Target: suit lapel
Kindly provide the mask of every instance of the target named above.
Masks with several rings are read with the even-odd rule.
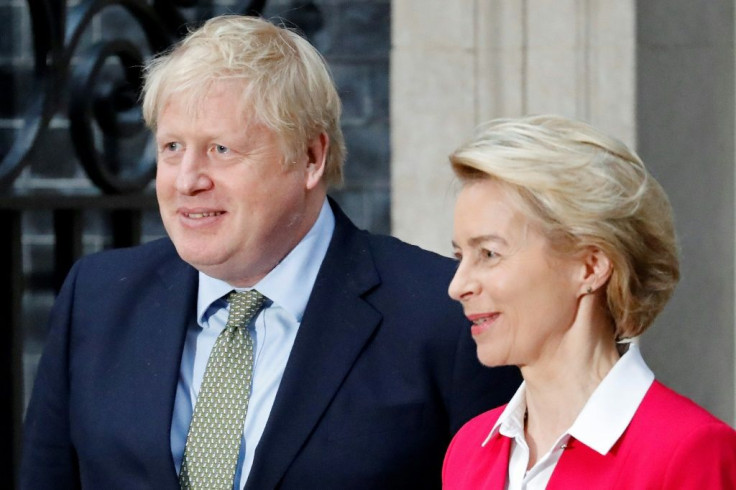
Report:
[[[254,462],[246,487],[250,489],[275,488],[306,441],[366,343],[380,323],[381,315],[362,299],[362,295],[380,283],[366,239],[333,203],[336,221],[335,232],[317,278],[285,370],[270,416],[257,449]]]
[[[196,323],[196,306],[198,277],[196,271],[180,259],[173,251],[173,256],[159,268],[160,281],[152,287],[150,296],[152,305],[145,332],[146,338],[139,355],[147,374],[140,384],[141,404],[145,413],[142,420],[136,423],[155,434],[156,462],[151,466],[151,470],[157,473],[152,481],[167,482],[163,488],[178,487],[178,480],[171,452],[170,431],[182,352],[187,329]]]

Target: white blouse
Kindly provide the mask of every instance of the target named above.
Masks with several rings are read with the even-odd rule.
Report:
[[[631,421],[641,402],[654,380],[654,375],[642,358],[638,346],[632,343],[626,353],[621,357],[595,390],[570,428],[560,436],[550,450],[536,462],[528,472],[529,449],[524,437],[524,416],[526,411],[525,390],[525,382],[521,385],[497,421],[482,445],[486,444],[491,437],[497,433],[512,439],[507,484],[507,490],[541,490],[545,489],[569,439],[574,438],[603,455],[607,454],[621,436]]]

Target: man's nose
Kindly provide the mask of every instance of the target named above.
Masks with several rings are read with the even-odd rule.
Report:
[[[213,182],[208,173],[209,167],[207,163],[206,155],[199,154],[195,149],[186,149],[180,163],[176,184],[178,192],[187,195],[191,195],[208,190],[212,187]]]

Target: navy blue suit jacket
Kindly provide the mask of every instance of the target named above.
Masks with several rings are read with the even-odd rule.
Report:
[[[508,401],[520,379],[514,368],[488,369],[478,363],[467,320],[445,292],[454,269],[452,261],[391,238],[358,230],[333,203],[336,216],[336,230],[315,283],[247,483],[246,489],[346,489],[439,488],[443,456],[452,435],[471,417]],[[177,489],[178,483],[170,447],[170,427],[185,331],[196,323],[197,271],[179,258],[170,240],[164,239],[133,248],[109,251],[82,258],[71,270],[52,312],[48,337],[25,422],[21,483],[23,489]]]

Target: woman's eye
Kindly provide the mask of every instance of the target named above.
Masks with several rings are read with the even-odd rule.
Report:
[[[164,145],[164,149],[168,151],[177,151],[182,146],[177,142],[169,142]]]
[[[497,253],[494,251],[486,249],[483,249],[481,252],[482,256],[487,259],[491,259],[497,257]]]

